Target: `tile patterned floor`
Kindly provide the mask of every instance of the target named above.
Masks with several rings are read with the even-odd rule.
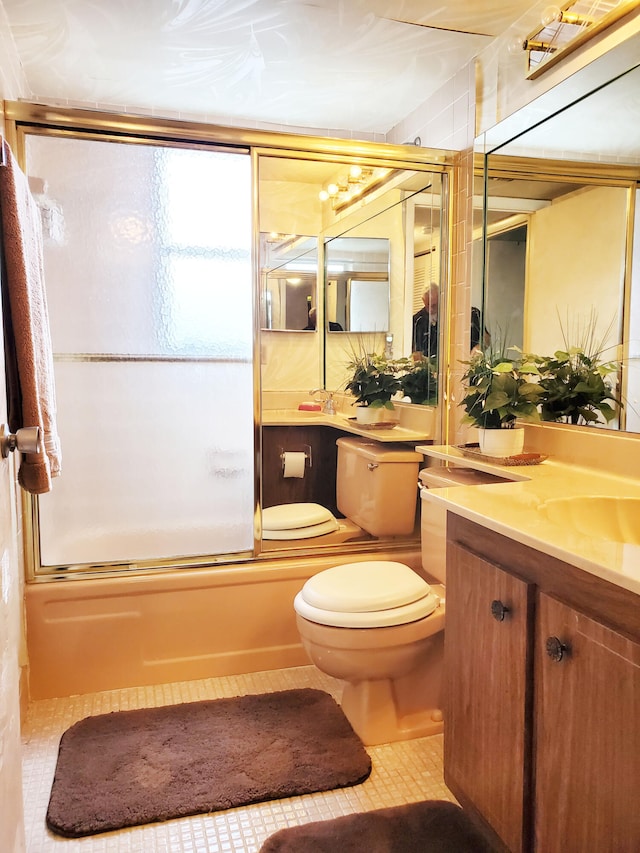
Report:
[[[304,687],[322,688],[339,699],[336,682],[309,666],[276,671],[112,691],[58,699],[36,701],[31,704],[23,732],[23,778],[27,853],[257,853],[266,838],[280,828],[352,813],[428,799],[455,800],[444,784],[442,773],[442,737],[438,736],[368,748],[373,764],[372,775],[362,784],[351,788],[303,796],[93,836],[81,839],[64,839],[48,831],[45,820],[60,736],[73,723],[87,716],[121,710]]]

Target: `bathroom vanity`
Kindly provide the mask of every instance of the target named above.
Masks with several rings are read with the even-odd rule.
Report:
[[[429,497],[447,505],[447,622],[445,634],[445,781],[461,803],[479,816],[494,835],[497,845],[514,853],[576,853],[640,850],[640,814],[636,803],[640,782],[640,547],[578,532],[569,524],[551,522],[543,507],[560,490],[575,501],[591,491],[637,498],[638,483],[550,461],[535,467],[514,469],[519,482],[432,491]],[[432,449],[442,459],[456,459],[456,450]],[[509,478],[511,471],[490,464],[482,466]]]
[[[636,796],[640,782],[640,728],[636,714],[640,703],[640,617],[637,597],[616,586],[453,514],[448,521],[445,669],[447,680],[445,723],[445,780],[460,801],[475,808],[511,851],[629,851],[639,849],[640,819]]]

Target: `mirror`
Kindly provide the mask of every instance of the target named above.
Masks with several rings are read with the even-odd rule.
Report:
[[[316,326],[310,322],[310,314],[317,301],[317,238],[276,232],[261,232],[259,258],[261,285],[261,329],[275,331],[314,331]]]
[[[385,238],[343,237],[330,240],[325,246],[325,307],[326,327],[329,332],[386,332],[390,326],[389,251],[389,240]]]
[[[504,137],[505,130],[497,126],[475,142],[478,150],[474,208],[474,290],[483,292],[484,322],[490,333],[529,352],[547,356],[569,345],[579,345],[590,330],[604,361],[621,362],[617,391],[624,401],[619,418],[607,427],[640,432],[640,377],[639,373],[640,339],[639,293],[640,244],[638,223],[637,184],[640,174],[640,65],[635,67],[557,113],[524,129],[517,115],[507,120],[514,131],[507,143],[493,144]]]
[[[316,412],[298,413],[300,403],[309,403],[312,388],[343,392],[354,371],[350,364],[361,353],[378,353],[395,359],[411,355],[413,314],[421,307],[424,289],[432,282],[440,282],[441,230],[441,209],[446,171],[435,166],[423,170],[370,167],[361,162],[312,159],[305,155],[280,157],[265,153],[258,156],[258,228],[260,233],[261,379],[263,410],[296,410],[295,420],[263,417],[262,443],[261,507],[267,508],[284,503],[318,503],[341,518],[337,503],[337,438],[350,432],[345,418],[318,424]],[[290,539],[265,535],[261,548],[272,552],[331,548],[370,541],[375,537],[347,520],[339,531],[326,538]],[[306,453],[302,475],[284,475],[283,452]],[[417,415],[418,422],[437,422],[433,404],[438,382],[433,396],[425,400],[425,409]],[[417,511],[413,531],[402,538],[414,542],[419,538],[419,515]],[[316,392],[312,395],[319,402],[327,395]],[[314,329],[319,334],[299,334]]]
[[[422,294],[430,282],[440,283],[442,185],[446,170],[426,165],[424,170],[369,167],[359,162],[262,155],[258,158],[262,334],[262,386],[265,391],[303,391],[323,387],[333,391],[345,389],[348,365],[356,351],[386,352],[395,358],[411,355],[412,315],[422,307]],[[324,335],[290,334],[323,326]],[[358,182],[349,178],[356,165],[362,172]],[[314,285],[312,277],[314,269],[319,276]],[[337,194],[329,195],[330,186]]]

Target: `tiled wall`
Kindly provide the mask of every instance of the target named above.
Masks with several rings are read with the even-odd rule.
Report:
[[[451,303],[449,307],[450,319],[450,345],[446,363],[449,382],[445,439],[451,443],[461,443],[467,430],[460,427],[460,411],[457,407],[461,378],[464,368],[461,362],[469,356],[471,296],[471,253],[473,185],[473,153],[475,118],[475,62],[462,69],[432,97],[388,133],[387,141],[395,143],[410,142],[418,137],[422,146],[458,150],[453,188],[454,216],[452,235]]]

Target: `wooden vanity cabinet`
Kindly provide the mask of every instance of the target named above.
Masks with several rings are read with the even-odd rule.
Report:
[[[473,810],[492,831],[505,850],[515,853],[629,853],[640,850],[640,615],[637,595],[449,513],[448,517],[447,622],[445,633],[445,710],[444,751],[445,781],[464,806]]]

